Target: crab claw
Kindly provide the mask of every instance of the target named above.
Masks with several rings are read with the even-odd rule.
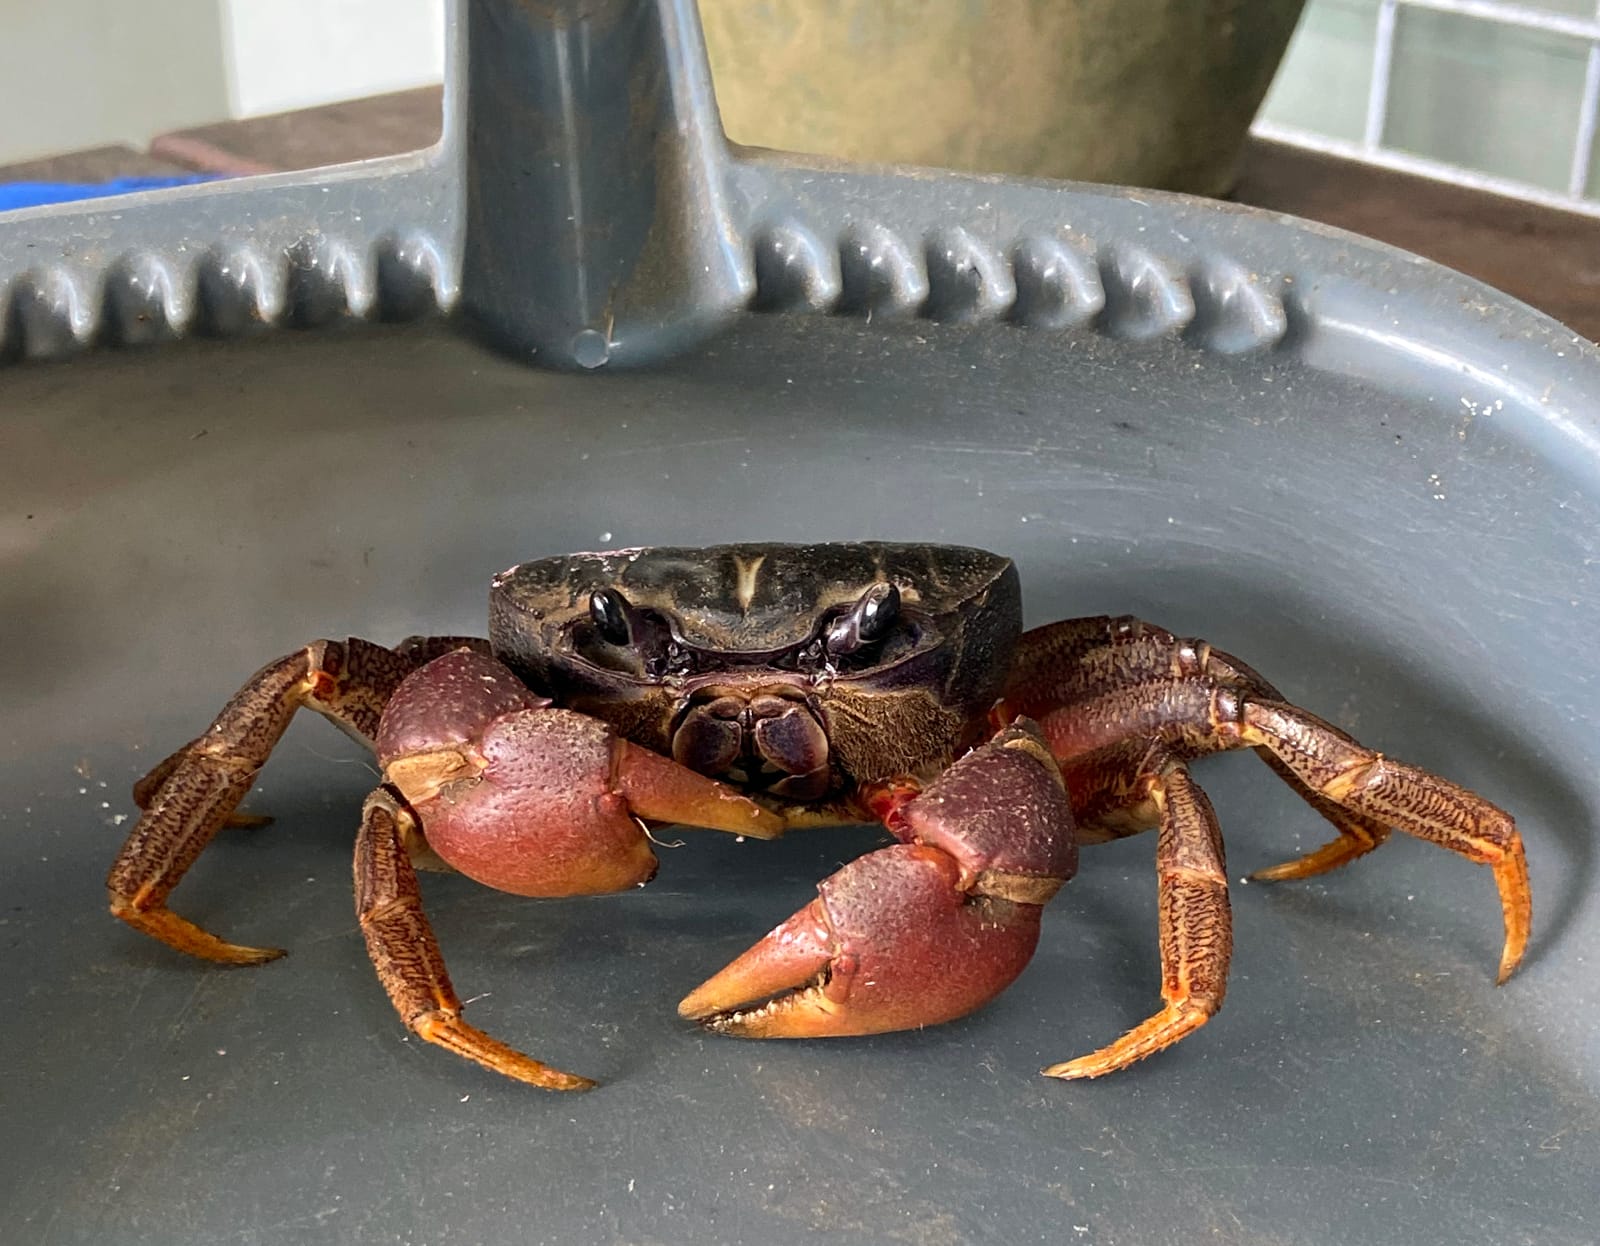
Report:
[[[556,707],[525,688],[506,667],[486,655],[460,649],[409,675],[392,697],[379,727],[377,746],[386,781],[398,789],[421,820],[429,848],[453,868],[486,885],[522,896],[557,896],[602,893],[644,883],[654,875],[657,864],[642,820],[683,823],[765,838],[781,832],[783,820],[734,790],[626,741],[597,719]]]
[[[924,792],[912,781],[871,784],[863,799],[903,843],[868,853],[821,883],[818,897],[680,1003],[680,1014],[718,1032],[747,1037],[815,1037],[869,1034],[935,1024],[965,1015],[992,999],[1016,978],[1036,950],[1043,906],[1076,869],[1073,819],[1058,769],[1031,722],[1019,720],[956,762]]]
[[[755,1038],[803,1038],[870,1034],[935,1024],[965,1015],[989,1001],[1013,981],[1030,960],[1039,938],[1041,906],[961,891],[961,868],[945,851],[921,844],[897,844],[856,859],[820,884],[818,897],[682,1001],[679,1014],[719,1033]]]

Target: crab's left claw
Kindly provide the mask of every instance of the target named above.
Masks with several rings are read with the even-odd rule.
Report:
[[[967,755],[923,794],[893,804],[885,821],[904,842],[871,853],[843,867],[820,885],[818,897],[682,1001],[679,1012],[717,1032],[745,1037],[798,1038],[870,1034],[929,1025],[961,1017],[989,1001],[1014,980],[1031,958],[1038,941],[1042,906],[1072,871],[1075,860],[1071,818],[1054,764],[1029,731],[1014,729]]]
[[[800,1038],[870,1034],[938,1023],[972,1012],[1008,986],[1031,958],[1039,937],[1040,906],[963,893],[958,887],[959,869],[947,853],[921,845],[893,845],[849,863],[820,886],[817,898],[681,1002],[680,1014],[720,1033],[757,1038]]]

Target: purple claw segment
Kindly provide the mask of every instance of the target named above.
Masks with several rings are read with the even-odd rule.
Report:
[[[801,1038],[868,1034],[930,1025],[963,1016],[991,1000],[1020,974],[1036,949],[1043,905],[1072,873],[1076,860],[1071,814],[1055,765],[1028,724],[1018,724],[963,757],[923,793],[907,781],[880,784],[867,800],[904,843],[878,850],[843,867],[818,887],[820,896],[683,1000],[679,1013],[715,1031],[743,1037]]]
[[[386,767],[398,757],[461,745],[478,738],[494,719],[517,711],[547,707],[552,701],[529,690],[507,667],[489,655],[463,648],[435,659],[402,681],[385,707],[375,743],[379,764]]]
[[[990,890],[982,881],[1003,878],[1038,880],[1046,899],[1077,871],[1077,848],[1072,811],[1056,764],[1033,723],[1021,718],[948,768],[927,790],[899,807],[891,827],[900,838],[942,848],[961,865],[964,889]]]
[[[843,867],[819,887],[819,897],[681,1002],[679,1014],[719,1033],[756,1038],[806,1038],[870,1034],[919,1027],[958,1018],[985,1004],[1014,980],[1033,954],[1039,935],[1040,906],[964,894],[958,888],[959,868],[945,852],[919,845],[894,845],[869,854]]]
[[[399,790],[424,825],[429,846],[449,865],[479,882],[517,895],[558,896],[616,891],[650,880],[657,864],[641,819],[683,823],[767,838],[782,831],[782,820],[730,788],[620,739],[603,722],[573,711],[551,708],[496,660],[467,650],[437,659],[408,678],[395,693],[377,740],[386,779]]]

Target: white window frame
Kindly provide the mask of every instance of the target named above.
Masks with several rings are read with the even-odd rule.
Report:
[[[1263,138],[1568,210],[1600,217],[1600,202],[1586,197],[1600,109],[1600,1],[1592,18],[1564,15],[1501,0],[1380,0],[1363,134],[1359,142],[1336,138],[1303,128],[1258,119],[1252,131]],[[1585,79],[1565,192],[1557,191],[1388,147],[1383,141],[1389,110],[1396,21],[1400,7],[1434,10],[1474,19],[1562,35],[1588,43]]]

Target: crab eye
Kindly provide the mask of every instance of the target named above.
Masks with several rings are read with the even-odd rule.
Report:
[[[827,649],[834,654],[846,654],[884,637],[892,627],[899,615],[900,593],[895,583],[879,583],[868,588],[851,609],[834,621],[827,632]]]
[[[613,645],[624,645],[629,642],[631,635],[628,603],[621,593],[613,586],[593,591],[590,597],[589,606],[591,618],[603,638]]]
[[[859,633],[863,641],[874,641],[883,637],[898,618],[900,606],[900,592],[897,585],[891,582],[874,586],[868,589],[856,607],[856,613],[860,616]]]

